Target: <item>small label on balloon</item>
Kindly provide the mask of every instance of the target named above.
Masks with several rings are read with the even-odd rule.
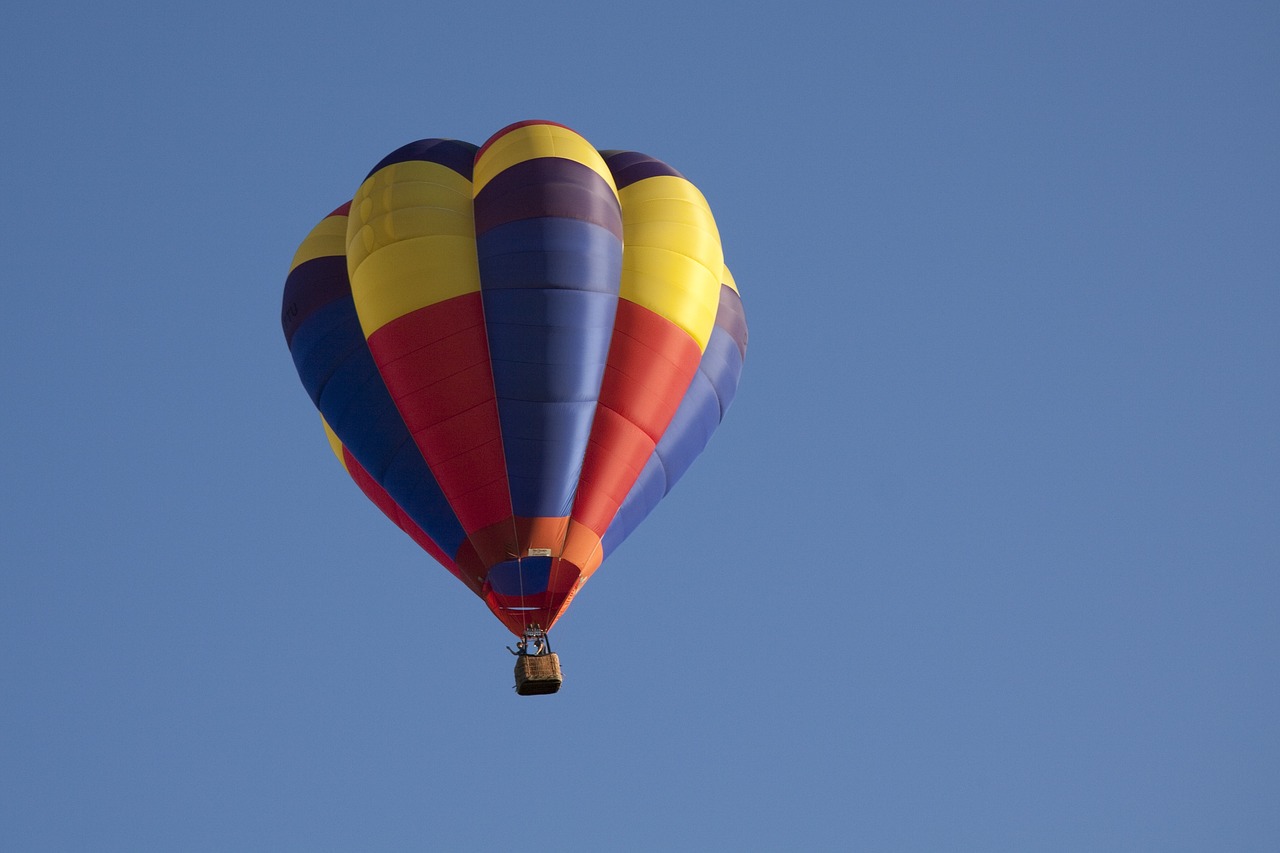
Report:
[[[527,556],[534,557],[550,557],[552,554],[552,550],[548,548],[530,548],[527,553]]]

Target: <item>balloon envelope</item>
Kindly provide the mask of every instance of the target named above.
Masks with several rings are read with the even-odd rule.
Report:
[[[745,356],[747,332],[739,294],[724,264],[716,222],[702,194],[672,167],[635,151],[598,151],[570,129],[548,122],[522,122],[502,129],[481,147],[455,140],[426,139],[401,147],[378,163],[348,202],[323,219],[300,245],[285,285],[282,324],[300,379],[321,414],[333,450],[355,482],[380,509],[479,597],[512,632],[551,627],[586,580],[674,485],[706,444],[733,399]]]

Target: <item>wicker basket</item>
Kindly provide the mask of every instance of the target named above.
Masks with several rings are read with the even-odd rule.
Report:
[[[562,677],[558,656],[553,653],[540,655],[521,655],[517,657],[515,668],[515,685],[518,695],[535,695],[556,693],[562,685]]]

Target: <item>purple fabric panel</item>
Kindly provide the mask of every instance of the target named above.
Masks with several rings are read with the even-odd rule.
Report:
[[[741,299],[738,293],[730,287],[722,284],[718,309],[715,321],[715,327],[721,329],[729,335],[736,344],[743,359],[745,360],[748,338],[748,331]]]
[[[562,158],[546,157],[522,161],[501,172],[484,186],[475,199],[475,229],[478,236],[497,226],[519,220],[543,217],[559,217],[584,221],[605,228],[622,240],[621,213],[617,198],[605,179],[584,164]]]
[[[453,170],[468,180],[472,180],[474,160],[478,147],[464,141],[448,139],[423,139],[405,145],[386,156],[369,172],[369,176],[391,164],[412,161],[421,161],[437,163]]]
[[[611,151],[601,152],[619,190],[629,185],[650,177],[662,175],[684,178],[679,172],[661,161],[638,152],[630,151]]]
[[[284,291],[282,311],[282,325],[287,344],[291,346],[295,334],[299,327],[319,309],[339,299],[351,297],[345,256],[324,256],[311,259],[299,265],[288,275]]]

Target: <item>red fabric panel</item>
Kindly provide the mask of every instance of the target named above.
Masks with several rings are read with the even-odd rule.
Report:
[[[473,292],[427,306],[402,317],[378,329],[370,339],[371,347],[376,339],[380,349],[386,353],[389,361],[418,349],[484,323],[480,292]]]
[[[571,516],[602,537],[671,420],[698,366],[701,355],[695,340],[669,320],[627,300],[621,300],[593,427]]]
[[[449,424],[451,420],[461,417],[468,418],[468,428],[483,431],[470,436],[460,432],[457,437],[465,441],[466,446],[450,448],[455,455],[490,438],[498,437],[497,411],[490,369],[487,362],[468,365],[451,359],[450,354],[443,353],[437,361],[427,358],[406,364],[407,360],[401,360],[395,370],[384,376],[404,421],[410,432],[415,433]],[[487,421],[483,418],[490,408],[493,416],[493,434],[483,433]],[[439,373],[447,374],[430,384],[421,384],[427,376]]]
[[[441,382],[470,373],[474,368],[489,373],[489,359],[483,326],[473,326],[433,342],[423,345],[403,356],[379,364],[379,371],[388,385],[396,387],[400,398]],[[485,382],[481,382],[479,389],[483,396]],[[397,320],[387,326],[397,325]],[[491,381],[488,390],[492,392]]]
[[[641,429],[621,415],[603,406],[598,405],[571,516],[601,537],[656,446]]]
[[[696,343],[691,336],[666,318],[626,300],[620,300],[615,327],[599,402],[623,415],[638,426],[656,443],[661,437],[678,407],[699,365],[701,354]]]
[[[400,413],[446,497],[468,534],[512,515],[480,295],[478,291],[422,308],[389,322],[368,338],[369,348]]]

